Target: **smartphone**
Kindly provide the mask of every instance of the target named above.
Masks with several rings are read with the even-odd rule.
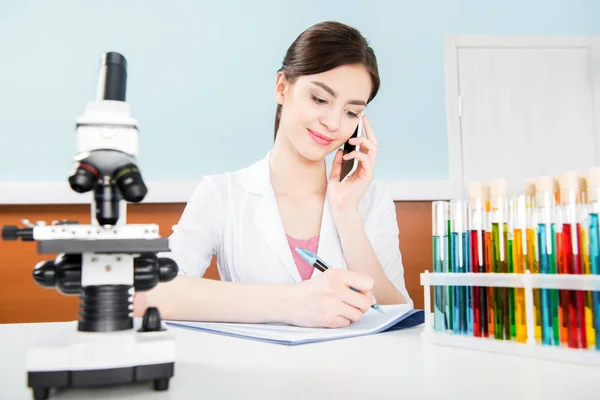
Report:
[[[358,167],[358,159],[352,159],[350,160],[342,160],[342,164],[340,176],[340,182],[346,181],[355,172]],[[364,130],[362,117],[362,113],[361,113],[357,127],[354,132],[350,139],[353,138],[362,136]],[[349,154],[353,151],[360,151],[360,145],[351,145],[348,140],[344,145],[343,150],[343,155]]]

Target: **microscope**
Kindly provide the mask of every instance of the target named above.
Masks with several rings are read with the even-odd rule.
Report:
[[[178,272],[178,265],[169,258],[159,257],[159,252],[169,252],[168,238],[161,238],[157,224],[126,224],[126,202],[139,203],[144,199],[148,191],[141,174],[137,159],[139,134],[136,120],[131,117],[126,98],[127,61],[120,53],[110,52],[103,55],[100,67],[96,100],[88,102],[83,113],[76,121],[77,152],[72,173],[68,180],[71,189],[78,193],[89,193],[91,200],[91,224],[87,225],[69,221],[29,224],[24,227],[6,226],[2,231],[3,240],[36,241],[38,254],[58,254],[55,259],[41,262],[34,266],[33,277],[36,283],[45,288],[54,288],[64,295],[79,295],[81,304],[76,329],[58,343],[30,349],[27,358],[28,386],[32,389],[35,400],[47,399],[52,388],[86,387],[131,384],[141,382],[152,382],[155,391],[168,390],[169,380],[174,374],[175,347],[174,338],[164,326],[157,308],[149,307],[140,321],[133,318],[133,292],[148,291],[160,283],[174,279]]]

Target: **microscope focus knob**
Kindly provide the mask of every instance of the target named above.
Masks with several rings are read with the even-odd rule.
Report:
[[[17,226],[4,226],[2,230],[2,239],[6,241],[12,241],[18,239],[18,234],[17,236],[18,230],[19,230]]]
[[[34,269],[33,274],[34,279],[37,284],[43,287],[49,288],[53,288],[55,286],[56,278],[56,273],[53,259],[48,261],[43,261],[37,264]]]
[[[38,263],[35,267],[33,273],[34,281],[39,285],[43,287],[50,288],[56,287],[60,292],[66,295],[76,295],[80,293],[81,289],[81,254],[61,254],[54,260],[43,261]]]
[[[138,332],[145,332],[162,331],[163,329],[161,325],[161,317],[159,311],[156,307],[148,307],[145,312],[143,318],[142,325]]]
[[[177,276],[178,272],[178,266],[175,261],[169,258],[162,258],[162,257],[158,259],[159,267],[159,278],[160,282],[169,282]]]
[[[2,240],[7,241],[14,241],[20,238],[24,241],[34,241],[33,228],[19,228],[16,226],[5,226],[2,230]]]
[[[156,254],[148,253],[144,253],[134,259],[134,287],[136,292],[143,291],[147,291],[153,288],[161,282],[166,282],[170,281],[176,277],[178,272],[178,267],[176,263],[169,258],[158,258]]]

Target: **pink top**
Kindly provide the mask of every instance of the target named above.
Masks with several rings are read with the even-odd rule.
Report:
[[[307,263],[295,250],[297,247],[306,249],[316,254],[318,249],[319,239],[319,235],[316,236],[309,239],[297,239],[290,236],[286,234],[291,252],[300,275],[303,281],[311,278],[314,268],[314,267]]]

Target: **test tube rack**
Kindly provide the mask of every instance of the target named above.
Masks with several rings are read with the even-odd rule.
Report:
[[[552,289],[600,291],[600,275],[542,274],[528,272],[522,273],[432,273],[427,270],[419,276],[424,291],[425,325],[420,338],[426,343],[466,348],[483,351],[546,359],[592,365],[600,367],[600,351],[593,349],[575,349],[562,346],[548,346],[537,342],[535,338],[533,289]],[[492,337],[479,337],[456,334],[452,332],[434,330],[434,319],[431,304],[431,288],[434,286],[496,287],[517,288],[524,288],[525,296],[525,307],[527,338],[525,343],[517,342],[513,340],[499,340]]]

